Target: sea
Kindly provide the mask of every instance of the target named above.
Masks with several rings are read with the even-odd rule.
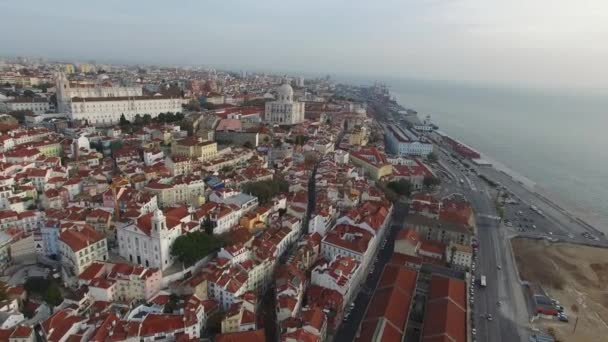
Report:
[[[608,94],[602,96],[599,92],[588,93],[570,90],[544,90],[474,85],[447,81],[389,80],[384,82],[400,104],[406,108],[416,110],[421,118],[429,114],[433,122],[439,126],[441,131],[475,148],[487,159],[496,161],[508,169],[516,176],[528,179],[536,189],[608,234]]]

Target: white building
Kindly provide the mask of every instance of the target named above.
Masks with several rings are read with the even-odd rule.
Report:
[[[167,219],[161,210],[157,209],[152,213],[147,214],[139,218],[136,223],[118,229],[117,234],[120,255],[130,262],[139,264],[145,267],[155,267],[164,270],[172,265],[174,261],[173,257],[170,253],[170,249],[173,243],[182,233],[182,222],[173,218]]]
[[[63,229],[59,235],[59,250],[64,268],[67,275],[71,277],[80,275],[85,269],[95,261],[100,260],[106,260],[108,257],[108,250],[105,236],[97,231],[88,224],[79,224],[71,227]]]
[[[213,234],[222,234],[229,231],[238,224],[243,212],[239,207],[233,204],[232,205],[213,202],[207,202],[199,208],[193,213],[193,219],[202,224],[205,220],[209,220],[213,227]]]
[[[93,125],[111,125],[119,122],[121,116],[124,115],[127,120],[133,120],[137,114],[143,115],[148,114],[152,117],[156,117],[159,113],[174,112],[182,112],[182,106],[187,100],[159,95],[149,96],[143,96],[141,87],[125,87],[105,86],[105,81],[97,84],[93,87],[72,87],[64,74],[60,73],[56,80],[58,111],[66,114],[73,120],[87,121]]]
[[[454,266],[464,270],[465,269],[470,268],[472,260],[472,249],[470,246],[453,243],[450,243],[445,250],[445,254],[446,260]]]
[[[344,303],[349,303],[352,295],[357,292],[359,281],[359,272],[360,264],[355,258],[338,255],[331,262],[319,265],[312,270],[311,277],[311,284],[338,291],[344,298]]]
[[[36,114],[43,114],[55,109],[46,98],[19,98],[17,99],[13,99],[5,102],[5,108],[8,112],[12,111],[25,110],[29,110]]]
[[[243,193],[233,189],[224,188],[212,192],[209,196],[209,200],[213,202],[226,204],[229,205],[236,205],[244,213],[258,206],[258,198],[254,196],[247,194]]]
[[[114,301],[149,300],[161,290],[162,274],[157,268],[146,268],[138,266],[134,266],[124,263],[96,262],[88,267],[79,277],[79,284],[88,286],[90,295],[94,300],[111,302]]]
[[[196,177],[184,176],[178,176],[171,179],[166,179],[162,182],[156,181],[152,181],[146,185],[145,190],[157,196],[158,198],[158,205],[161,207],[166,207],[178,204],[186,204],[197,205],[200,203],[204,202],[205,182],[201,179]]]
[[[267,102],[265,108],[265,121],[268,123],[282,125],[292,125],[300,123],[304,121],[304,103],[302,102],[294,101],[293,96],[293,89],[289,84],[285,83],[277,88],[277,97],[275,101]]]
[[[425,156],[433,152],[433,147],[432,143],[423,142],[413,133],[406,129],[403,129],[397,126],[385,126],[385,137],[389,150],[393,153],[400,156],[404,155]]]

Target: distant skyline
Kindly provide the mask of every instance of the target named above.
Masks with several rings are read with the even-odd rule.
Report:
[[[110,61],[125,63],[199,65],[237,70],[262,70],[293,73],[345,75],[369,79],[406,78],[445,80],[515,86],[557,88],[608,89],[608,3],[597,0],[532,0],[490,1],[486,0],[336,1],[183,1],[178,3],[163,1],[122,1],[110,0],[101,2],[63,1],[0,1],[0,54],[39,56],[55,59]]]

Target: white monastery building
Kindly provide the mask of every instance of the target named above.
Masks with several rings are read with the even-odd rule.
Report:
[[[100,75],[95,84],[71,84],[63,72],[56,75],[57,103],[58,112],[65,113],[73,120],[88,121],[89,124],[101,126],[116,124],[124,113],[126,120],[133,120],[137,114],[143,115],[148,114],[152,117],[157,117],[160,113],[173,112],[182,112],[182,105],[187,101],[182,98],[174,98],[160,95],[144,96],[142,87],[120,87],[112,85],[107,75]]]

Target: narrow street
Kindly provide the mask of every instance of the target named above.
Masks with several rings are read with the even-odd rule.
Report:
[[[367,307],[379,280],[384,267],[391,257],[393,253],[394,243],[395,238],[399,230],[403,229],[403,221],[407,213],[408,207],[406,203],[398,202],[395,206],[389,226],[390,230],[387,235],[387,242],[384,247],[379,248],[374,269],[368,276],[359,293],[354,301],[355,305],[348,319],[343,321],[335,335],[334,341],[339,342],[351,342],[355,340],[357,331],[366,311]]]

